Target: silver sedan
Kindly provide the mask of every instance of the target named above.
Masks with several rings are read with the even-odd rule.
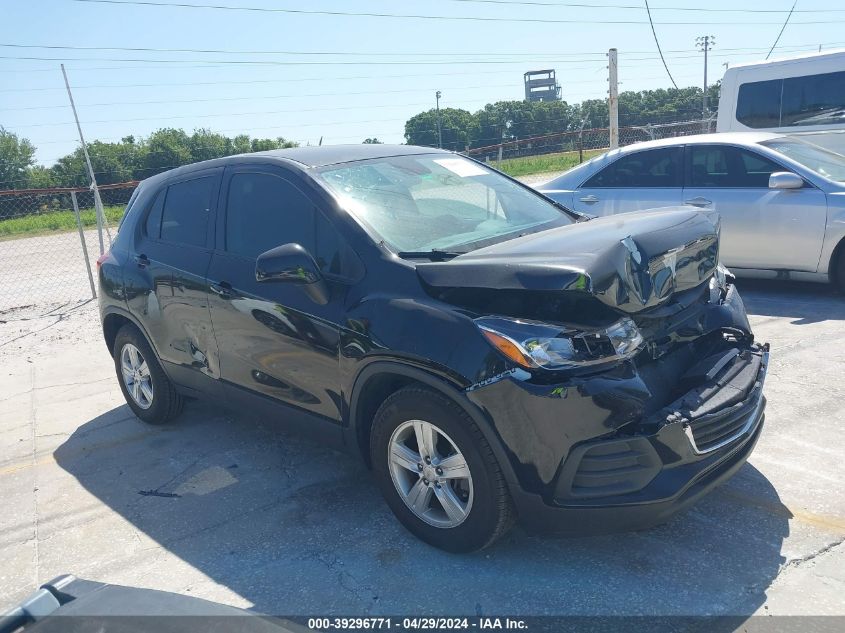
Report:
[[[804,279],[814,281],[834,281],[845,291],[845,157],[796,136],[761,133],[733,133],[691,136],[641,143],[607,152],[536,188],[568,208],[584,213],[600,216],[688,204],[721,218],[721,261],[739,276]]]

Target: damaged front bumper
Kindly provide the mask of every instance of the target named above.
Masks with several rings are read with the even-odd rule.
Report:
[[[511,489],[521,520],[529,530],[582,534],[637,529],[663,522],[733,475],[748,458],[762,430],[765,404],[763,389],[768,363],[768,346],[751,343],[750,338],[707,347],[707,354],[695,355],[701,350],[693,343],[650,364],[625,363],[609,371],[556,384],[540,383],[522,376],[510,376],[466,393],[469,398],[489,415],[507,454],[514,474]]]

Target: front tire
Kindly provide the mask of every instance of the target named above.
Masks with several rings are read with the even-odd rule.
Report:
[[[380,407],[374,418],[370,446],[371,459],[377,482],[390,508],[402,524],[418,538],[436,547],[452,552],[472,552],[489,546],[510,529],[514,519],[513,506],[502,471],[488,443],[474,422],[461,407],[441,394],[421,387],[407,387],[389,396]]]
[[[163,424],[177,417],[182,410],[183,399],[166,375],[155,353],[143,335],[134,325],[126,324],[117,333],[113,349],[113,356],[117,375],[120,386],[127,403],[137,417],[150,424]]]

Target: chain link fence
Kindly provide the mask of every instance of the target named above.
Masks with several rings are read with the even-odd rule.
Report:
[[[0,280],[0,322],[57,313],[65,308],[95,297],[96,259],[107,249],[125,207],[137,183],[124,183],[99,187],[104,212],[99,222],[92,190],[63,188],[57,189],[0,191]]]
[[[95,297],[96,260],[110,242],[137,182],[99,186],[99,195],[102,202],[102,215],[98,218],[94,192],[88,189],[57,188],[53,189],[0,191],[0,295],[0,322],[57,313],[66,308]],[[490,162],[556,153],[573,153],[573,165],[608,147],[609,133],[606,128],[573,131],[509,141],[495,145],[467,150],[468,155]],[[684,122],[619,128],[619,144],[626,145],[643,141],[715,131],[715,120],[698,120]]]
[[[588,129],[571,131],[510,141],[484,147],[469,149],[466,154],[480,160],[490,162],[555,153],[571,153],[579,156],[579,162],[590,158],[584,154],[594,155],[596,151],[609,149],[609,130],[605,128]],[[705,133],[715,132],[715,119],[706,119],[653,125],[621,127],[619,131],[619,145],[623,146],[645,141]]]

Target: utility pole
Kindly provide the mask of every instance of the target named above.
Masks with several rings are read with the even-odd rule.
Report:
[[[608,53],[609,63],[609,145],[610,149],[616,149],[619,145],[619,129],[618,106],[618,61],[616,48],[611,48]]]
[[[708,85],[707,73],[708,69],[708,53],[715,44],[715,37],[711,35],[701,36],[696,38],[696,45],[704,54],[704,69],[703,90],[702,113],[702,119],[708,119],[708,97],[707,93]]]
[[[436,93],[436,111],[437,123],[438,143],[438,147],[442,149],[442,139],[441,118],[439,105],[439,101],[442,95],[441,91],[439,89]]]
[[[102,231],[104,222],[104,214],[100,198],[95,175],[84,138],[83,134],[69,84],[65,67],[61,63],[61,68],[66,88],[74,116],[84,156],[91,181],[91,187],[93,191],[98,230],[100,255],[104,254],[104,247]]]

